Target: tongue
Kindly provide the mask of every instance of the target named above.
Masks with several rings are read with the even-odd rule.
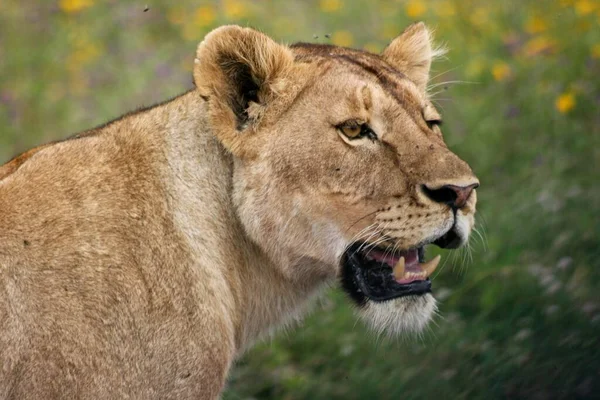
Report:
[[[406,269],[418,268],[418,252],[415,248],[407,251],[403,251],[399,253],[393,254],[389,252],[383,251],[376,249],[374,249],[367,255],[378,262],[387,264],[393,267],[398,263],[400,257],[405,257]]]
[[[401,284],[408,284],[413,282],[427,279],[435,270],[439,264],[440,260],[439,254],[433,259],[423,264],[419,263],[418,254],[418,250],[414,249],[403,251],[393,254],[384,250],[373,249],[366,255],[371,259],[382,264],[385,263],[393,268],[393,274],[396,281]]]

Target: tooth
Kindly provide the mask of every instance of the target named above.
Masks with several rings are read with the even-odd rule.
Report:
[[[401,256],[394,268],[393,273],[396,280],[404,279],[403,278],[405,273],[405,260],[403,256]]]
[[[438,255],[426,263],[422,264],[420,264],[420,266],[424,273],[424,277],[429,277],[435,270],[439,264],[441,257],[442,256]]]

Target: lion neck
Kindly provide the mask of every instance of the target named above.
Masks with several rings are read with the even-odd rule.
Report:
[[[323,286],[323,282],[317,279],[310,282],[298,282],[280,272],[290,266],[277,266],[259,247],[248,238],[237,216],[232,202],[233,172],[233,157],[212,134],[206,114],[206,102],[202,100],[196,91],[191,91],[168,104],[169,121],[175,121],[166,126],[167,158],[167,180],[173,218],[190,250],[193,267],[204,284],[213,290],[214,295],[202,301],[207,303],[198,306],[212,306],[228,318],[236,347],[240,352],[258,338],[273,331],[277,328],[300,319],[309,301]],[[299,260],[294,268],[312,269],[312,260]]]

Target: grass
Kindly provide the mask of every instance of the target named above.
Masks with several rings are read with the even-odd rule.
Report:
[[[280,2],[223,0],[218,2],[181,1],[176,3],[63,0],[57,2],[3,1],[0,29],[0,163],[34,145],[63,137],[104,122],[134,108],[165,99],[190,88],[194,48],[208,30],[225,22],[256,26],[279,40],[329,42],[379,51],[412,20],[423,20],[435,28],[437,37],[451,48],[448,59],[435,65],[436,101],[444,115],[444,134],[450,148],[469,161],[482,183],[479,193],[479,235],[474,235],[471,253],[443,254],[446,264],[434,281],[441,315],[422,336],[413,338],[379,338],[356,321],[350,304],[336,288],[317,304],[304,324],[250,350],[235,366],[224,399],[376,399],[485,398],[563,399],[592,398],[600,393],[600,249],[600,188],[598,181],[600,162],[600,3],[590,0],[491,2],[480,0],[385,1],[381,0]]]

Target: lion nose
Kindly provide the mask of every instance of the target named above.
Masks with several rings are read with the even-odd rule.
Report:
[[[466,186],[461,186],[449,184],[434,189],[426,186],[428,185],[423,185],[423,191],[427,197],[436,202],[446,204],[455,209],[459,209],[465,206],[473,190],[479,187],[479,183],[474,183]]]

